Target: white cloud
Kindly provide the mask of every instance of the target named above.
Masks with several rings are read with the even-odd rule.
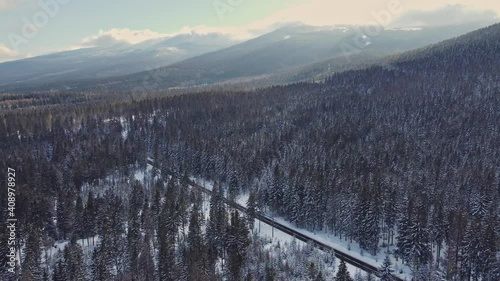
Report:
[[[64,49],[65,50],[73,50],[81,48],[94,47],[106,47],[121,43],[130,44],[136,44],[151,40],[168,38],[183,34],[195,34],[202,35],[215,34],[226,35],[227,37],[236,41],[247,39],[257,36],[270,30],[270,28],[258,31],[249,29],[248,27],[212,27],[201,25],[192,27],[185,26],[178,32],[169,34],[161,33],[147,29],[143,30],[132,30],[128,28],[115,28],[108,30],[99,30],[96,34],[83,38],[81,41],[74,45]]]
[[[417,1],[411,0],[325,0],[305,0],[302,2],[245,25],[237,26],[221,26],[217,27],[201,25],[195,26],[185,26],[178,32],[170,34],[160,33],[149,29],[141,30],[134,30],[127,28],[115,28],[108,30],[100,30],[95,34],[84,38],[76,44],[64,49],[69,50],[96,46],[105,47],[120,43],[135,44],[154,39],[167,38],[182,34],[223,34],[234,40],[239,41],[253,38],[281,27],[285,25],[298,22],[310,25],[318,26],[342,24],[358,24],[363,25],[376,23],[377,18],[373,15],[387,10],[391,3],[396,3],[400,8],[398,14],[392,14],[389,21],[394,22],[400,21],[409,14],[423,14],[434,11],[442,11],[444,6],[453,4],[460,9],[454,15],[456,22],[467,21],[485,16],[496,17],[500,12],[500,1],[496,0],[421,0]],[[3,3],[17,3],[24,0],[0,0],[0,8]],[[244,7],[238,7],[235,12]],[[446,12],[453,12],[449,8]],[[416,11],[428,11],[426,12],[414,12]],[[430,21],[429,25],[435,23]]]
[[[273,28],[270,26],[263,26],[258,28],[253,24],[245,26],[223,27],[213,27],[202,25],[192,27],[188,26],[183,27],[179,32],[174,34],[170,34],[170,36],[174,36],[182,34],[192,34],[192,33],[204,35],[211,34],[220,34],[225,35],[235,40],[243,40],[255,37],[272,30]]]
[[[300,22],[308,25],[319,26],[345,24],[372,25],[378,21],[374,14],[391,11],[389,7],[395,3],[399,12],[390,14],[389,21],[394,21],[403,15],[417,10],[424,11],[443,11],[451,13],[456,20],[448,23],[460,23],[472,21],[481,18],[488,20],[495,18],[500,14],[500,1],[496,0],[421,0],[417,1],[411,0],[340,0],[307,0],[309,1],[300,3],[243,26],[221,27],[198,26],[192,27],[184,27],[180,33],[192,32],[205,33],[220,33],[229,35],[237,39],[249,39],[278,28],[287,24]],[[452,6],[459,7],[458,11],[442,8]]]
[[[0,43],[0,62],[2,62],[20,59],[25,58],[30,56],[22,54],[10,49],[4,45]]]
[[[314,25],[353,24],[367,24],[374,20],[373,14],[385,10],[387,11],[389,6],[395,4],[401,8],[401,14],[405,13],[412,10],[438,10],[444,6],[461,6],[464,14],[468,14],[468,11],[487,10],[491,13],[500,14],[500,1],[496,0],[421,0],[417,1],[411,0],[351,0],[347,1],[343,0],[311,0],[304,3],[293,6],[285,10],[276,13],[265,20],[266,22],[287,21],[300,21],[307,24]]]
[[[117,28],[107,30],[99,30],[97,34],[87,37],[85,37],[79,45],[83,47],[104,46],[110,46],[119,43],[137,44],[148,40],[162,38],[169,36],[166,34],[162,34],[148,29],[142,30],[132,30],[128,28],[119,29]]]
[[[498,19],[498,15],[494,10],[472,9],[468,8],[460,4],[453,5],[449,5],[433,10],[412,10],[402,15],[393,22],[393,26],[426,26],[445,25],[449,25],[472,22],[481,22],[486,21],[491,22]]]

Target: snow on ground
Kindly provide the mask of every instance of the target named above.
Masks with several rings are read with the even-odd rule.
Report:
[[[192,181],[200,185],[209,190],[212,190],[214,182],[213,181],[201,179],[193,177],[189,177],[191,181]]]
[[[362,250],[356,242],[351,242],[329,233],[323,231],[317,232],[306,230],[298,227],[282,218],[266,214],[269,217],[273,217],[278,222],[303,234],[330,246],[337,250],[344,252],[373,266],[380,267],[386,254],[385,248],[380,251],[378,255],[374,256]],[[411,272],[408,266],[402,264],[401,260],[396,260],[392,255],[391,258],[395,273],[396,274],[403,279],[411,279]],[[249,195],[248,193],[243,193],[235,201],[239,204],[246,207]],[[356,271],[349,271],[352,273]]]
[[[122,138],[125,139],[128,137],[128,132],[129,134],[130,129],[129,125],[126,119],[122,116],[121,118],[120,116],[120,121],[122,128]]]
[[[299,246],[303,247],[307,244],[305,242],[295,239],[295,237],[276,229],[273,227],[256,219],[255,221],[253,233],[262,238],[269,239],[272,243],[269,244],[269,247],[275,245],[279,242],[282,246],[285,243],[291,244],[290,243],[295,240],[295,243]],[[357,271],[362,271],[356,267],[349,264],[346,264],[352,278]],[[338,262],[336,262],[336,266],[335,271],[336,271],[338,266]],[[362,273],[366,274],[363,270]]]
[[[279,244],[290,243],[294,240],[296,241],[297,245],[304,246],[306,243],[295,239],[294,237],[279,230],[257,219],[256,218],[254,225],[253,233],[257,233],[259,237],[272,240],[272,244],[281,243]],[[298,228],[287,222],[281,218],[277,218],[275,220],[308,236],[318,240],[337,249],[344,249],[335,243],[324,237],[319,237],[311,232]],[[352,251],[350,252],[346,250],[345,252],[352,253],[354,257],[363,257],[363,260],[377,267],[379,267],[383,260],[384,256],[378,257],[378,260],[374,260],[368,257],[364,257]],[[249,195],[248,192],[240,195],[236,198],[236,202],[241,205],[246,207]],[[194,178],[190,179],[208,189],[212,190],[213,182]],[[208,219],[209,203],[209,196],[204,197],[203,209],[205,212],[205,219]],[[352,277],[358,271],[365,272],[354,266],[347,264],[348,269]]]
[[[68,239],[63,241],[58,241],[53,243],[52,245],[45,248],[42,253],[42,263],[47,262],[52,265],[57,261],[58,255],[62,255],[65,246],[69,244]],[[84,260],[91,260],[92,254],[95,248],[98,244],[100,240],[99,236],[89,238],[81,239],[77,240],[77,244],[79,244],[82,248],[83,253],[84,257]]]
[[[327,233],[323,231],[317,232],[306,230],[298,227],[282,218],[266,214],[269,217],[273,217],[276,221],[301,233],[330,246],[337,250],[344,252],[373,266],[380,267],[386,255],[386,249],[384,248],[375,256],[372,255],[361,249],[357,243],[353,241],[352,243],[348,240],[343,239],[330,233]],[[394,274],[403,279],[411,280],[411,271],[408,266],[402,264],[402,260],[397,260],[391,255],[390,257],[393,264]],[[237,203],[245,207],[247,203],[249,195],[247,192],[239,196],[236,200]],[[396,246],[392,246],[393,249]]]
[[[142,170],[136,170],[134,174],[134,178],[142,183],[144,182],[145,174],[146,173]]]
[[[248,199],[249,197],[249,193],[246,193],[242,194],[235,200],[237,204],[238,204],[245,207],[247,206]]]
[[[268,248],[279,243],[280,245],[284,245],[285,243],[290,244],[294,241],[298,246],[302,247],[307,246],[305,242],[298,240],[294,237],[275,228],[255,218],[254,228],[251,234],[256,234],[260,237],[270,242],[267,247]],[[205,216],[205,220],[207,220],[209,216],[209,203],[210,197],[205,196],[203,202],[203,209]],[[355,272],[360,271],[364,274],[366,274],[365,272],[349,264],[346,264],[349,272],[353,278]],[[248,199],[248,193],[238,197],[236,201],[240,204],[245,206]],[[210,184],[210,189],[212,187]],[[338,266],[338,261],[336,265]],[[335,272],[337,269],[335,267]]]
[[[382,250],[375,256],[372,255],[362,250],[356,242],[350,243],[350,240],[341,239],[337,236],[323,232],[314,232],[297,227],[284,219],[279,217],[273,217],[276,221],[305,235],[330,246],[338,250],[346,253],[375,267],[380,267],[386,254],[384,250]],[[411,272],[409,268],[401,263],[401,260],[397,261],[391,256],[395,273],[400,277],[404,279],[411,279]]]

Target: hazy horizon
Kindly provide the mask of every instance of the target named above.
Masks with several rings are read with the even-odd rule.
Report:
[[[132,1],[107,1],[103,3],[91,0],[84,3],[68,0],[0,0],[0,14],[1,20],[0,31],[3,35],[0,39],[0,62],[9,61],[51,53],[88,47],[107,46],[122,42],[132,44],[140,43],[148,40],[173,36],[177,34],[194,32],[202,34],[213,33],[221,33],[238,40],[249,39],[270,31],[286,24],[297,22],[314,26],[346,24],[361,25],[379,24],[385,26],[423,26],[444,25],[482,21],[496,21],[500,12],[500,4],[490,0],[476,1],[463,0],[457,1],[418,1],[400,0],[352,1],[348,3],[328,0],[297,0],[289,1],[279,0],[268,2],[261,0],[250,1],[240,0],[223,0],[205,1],[195,0],[180,2],[150,0],[139,3]]]

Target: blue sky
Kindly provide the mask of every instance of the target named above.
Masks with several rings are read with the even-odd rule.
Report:
[[[459,9],[446,9],[445,13],[455,13],[455,17],[459,19],[494,17],[500,12],[499,0],[365,0],[199,0],[20,0],[0,0],[0,61],[15,59],[87,46],[101,36],[110,36],[118,40],[135,43],[148,39],[169,36],[182,32],[217,32],[230,34],[241,39],[252,37],[271,30],[278,23],[293,22],[298,21],[315,25],[340,24],[366,24],[378,19],[394,21],[406,13],[418,11],[430,12],[449,7],[454,7]],[[397,7],[397,13],[391,13],[387,19],[382,15],[392,6]],[[451,18],[440,14],[437,18]]]

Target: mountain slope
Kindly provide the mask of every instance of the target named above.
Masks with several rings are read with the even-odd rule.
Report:
[[[230,46],[237,42],[224,35],[216,34],[210,34],[204,35],[193,33],[189,34],[181,34],[170,38],[151,40],[134,45],[123,43],[107,47],[92,47],[57,53],[15,61],[0,63],[0,84],[25,83],[42,83],[81,79],[96,79],[124,75],[156,68],[178,62],[188,58],[210,52]]]
[[[481,96],[486,95],[493,97],[492,93],[500,91],[500,61],[499,57],[500,51],[500,23],[467,34],[456,38],[413,51],[408,52],[383,60],[380,64],[361,70],[356,70],[335,74],[328,79],[327,88],[334,92],[353,93],[360,95],[370,95],[376,93],[380,95],[389,95],[399,99],[399,95],[409,95],[443,97],[451,95],[458,95],[467,99],[454,101],[467,104],[468,99],[475,99]],[[445,108],[435,108],[435,110],[448,110]]]
[[[131,50],[127,46],[108,50],[78,50],[73,53],[45,56],[43,62],[62,61],[65,66],[45,69],[33,67],[37,72],[36,79],[23,77],[26,60],[0,65],[0,74],[4,70],[6,79],[11,79],[16,73],[25,79],[23,85],[12,84],[1,87],[3,91],[10,92],[43,91],[58,89],[117,91],[138,91],[147,92],[170,88],[200,86],[224,83],[238,84],[242,87],[259,87],[325,78],[334,73],[355,69],[365,68],[378,62],[386,56],[421,47],[463,34],[485,25],[485,22],[458,26],[448,26],[406,29],[385,29],[377,36],[370,37],[362,36],[358,27],[348,26],[326,27],[317,27],[301,25],[288,26],[245,42],[223,49],[179,61],[183,57],[228,43],[224,38],[186,38],[178,37],[156,42],[149,42],[135,47],[140,50]],[[93,64],[92,73],[86,67],[86,76],[79,68],[75,68],[73,63],[79,52],[80,65]],[[100,55],[95,59],[87,59],[99,52],[113,58],[116,64],[111,64]],[[166,50],[165,57],[157,57],[160,49]],[[181,49],[189,49],[188,54],[174,52]],[[145,67],[152,70],[137,72],[136,69]],[[158,69],[159,61],[169,65]],[[364,45],[356,49],[355,42],[360,42]],[[209,41],[223,44],[199,43]],[[69,62],[60,57],[70,57]],[[16,70],[7,72],[5,67]],[[124,72],[133,74],[119,75]],[[17,76],[15,81],[22,81]],[[100,63],[99,67],[94,66]]]
[[[425,28],[412,30],[400,30],[388,29],[381,32],[379,36],[369,38],[365,36],[360,38],[358,30],[353,27],[324,27],[296,26],[286,27],[246,42],[218,51],[191,58],[154,71],[163,79],[157,83],[162,87],[183,87],[216,83],[238,79],[256,77],[263,77],[271,82],[267,84],[287,83],[306,80],[365,65],[385,56],[421,47],[463,34],[478,28],[478,24],[470,24],[462,26]],[[136,85],[151,73],[139,73],[110,80],[110,84],[123,83],[130,85]],[[365,46],[359,49],[353,48],[354,40],[363,40]]]

